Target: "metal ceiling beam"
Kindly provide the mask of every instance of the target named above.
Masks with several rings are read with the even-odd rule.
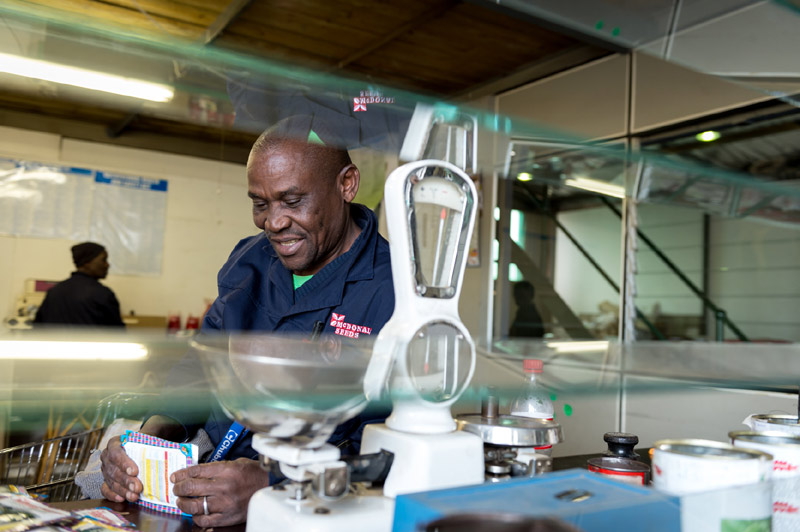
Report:
[[[446,1],[421,14],[413,19],[398,27],[393,31],[361,48],[356,52],[339,61],[336,65],[336,69],[341,69],[363,57],[384,46],[399,36],[408,33],[409,31],[422,24],[428,23],[441,16],[460,3],[460,0],[446,0]]]
[[[247,160],[250,149],[257,135],[236,134],[235,138],[230,131],[224,132],[224,138],[219,130],[206,126],[199,129],[178,124],[167,124],[163,121],[152,122],[145,118],[137,117],[138,125],[135,135],[122,135],[110,138],[107,124],[108,118],[79,116],[69,113],[61,116],[31,109],[13,109],[0,105],[0,125],[9,127],[55,134],[63,137],[92,142],[189,156],[198,158],[244,165]]]
[[[212,22],[204,32],[201,39],[202,43],[206,45],[210,43],[219,36],[235,17],[237,17],[241,12],[252,0],[232,0],[213,22]]]

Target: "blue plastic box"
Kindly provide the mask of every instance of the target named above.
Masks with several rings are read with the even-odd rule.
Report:
[[[640,532],[680,532],[680,506],[678,498],[666,496],[649,488],[628,485],[582,469],[570,469],[529,478],[397,496],[393,528],[393,532],[418,532],[433,520],[450,515],[468,513],[511,513],[534,517],[555,517],[573,525],[586,532],[617,532],[621,531]]]

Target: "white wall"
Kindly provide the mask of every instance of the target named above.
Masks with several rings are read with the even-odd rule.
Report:
[[[575,314],[598,312],[598,304],[607,301],[619,305],[619,295],[584,257],[573,243],[560,230],[556,230],[555,251],[554,286],[556,290]],[[558,219],[614,281],[620,286],[621,223],[618,217],[607,207],[599,207],[558,213]]]
[[[117,293],[123,315],[133,311],[140,315],[165,315],[169,312],[181,312],[185,321],[187,314],[201,315],[205,308],[205,301],[216,297],[216,274],[237,241],[259,231],[252,223],[249,200],[246,195],[245,166],[189,157],[73,140],[54,135],[0,126],[0,156],[71,165],[165,179],[169,181],[162,275],[152,277],[115,275],[111,256],[111,271],[104,283]],[[74,268],[69,249],[75,242],[61,239],[43,239],[0,236],[0,319],[9,314],[17,297],[22,295],[26,278],[59,280],[66,278]]]
[[[697,209],[649,204],[639,204],[638,209],[639,229],[699,288],[703,290],[703,212]],[[702,302],[689,289],[644,242],[640,240],[636,257],[637,269],[636,281],[637,287],[636,306],[649,317],[655,304],[659,305],[662,314],[700,316],[702,312]]]
[[[800,226],[772,222],[755,218],[737,219],[713,218],[710,227],[711,247],[709,289],[710,298],[727,312],[736,325],[751,339],[763,339],[800,341]],[[735,338],[731,331],[726,331],[726,339]]]
[[[772,95],[742,86],[711,75],[706,74],[642,53],[637,53],[634,57],[634,86],[633,95],[632,132],[640,132],[667,125],[771,99]]]
[[[542,129],[540,137],[555,132],[565,132],[579,135],[583,138],[596,138],[617,137],[625,134],[627,121],[627,57],[620,55],[613,55],[498,95],[498,110],[501,114],[529,121]]]

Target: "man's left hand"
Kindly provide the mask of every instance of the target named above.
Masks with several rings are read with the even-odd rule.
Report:
[[[171,479],[174,485],[174,494],[178,496],[177,505],[183,512],[191,514],[196,525],[206,528],[239,524],[246,521],[248,503],[252,495],[260,489],[269,486],[268,473],[262,469],[257,461],[243,458],[232,461],[222,461],[191,466],[173,473]],[[204,511],[204,498],[207,511],[207,516]]]

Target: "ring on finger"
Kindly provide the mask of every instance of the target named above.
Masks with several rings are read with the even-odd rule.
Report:
[[[204,496],[203,499],[203,514],[207,516],[209,513],[207,501],[207,496]]]

